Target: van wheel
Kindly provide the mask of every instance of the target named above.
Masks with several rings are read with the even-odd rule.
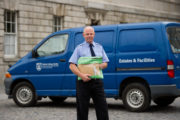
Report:
[[[137,112],[144,111],[149,107],[151,99],[150,100],[150,95],[148,90],[143,84],[137,83],[132,83],[128,85],[127,85],[123,91],[122,95],[123,103],[128,110],[133,112]]]
[[[174,101],[176,97],[159,97],[161,98],[157,98],[153,100],[154,102],[155,103],[159,106],[164,107],[169,105],[174,102]]]
[[[67,100],[67,97],[54,96],[49,96],[50,99],[55,103],[61,103],[65,101],[66,98]]]
[[[36,101],[36,96],[34,88],[33,89],[32,85],[27,82],[20,82],[22,83],[18,83],[14,88],[12,93],[14,102],[19,106],[23,107],[27,107],[35,105],[35,104],[37,100]]]

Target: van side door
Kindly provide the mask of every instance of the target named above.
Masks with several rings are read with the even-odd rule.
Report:
[[[134,25],[119,25],[118,28],[118,39],[116,57],[116,64],[117,76],[118,84],[120,85],[123,80],[126,80],[126,78],[131,78],[136,77],[141,78],[147,81],[148,84],[160,84],[164,83],[164,82],[163,78],[167,75],[163,74],[165,73],[166,59],[167,57],[163,48],[161,33],[161,29],[160,25],[148,24],[138,24]]]
[[[117,26],[107,26],[105,27],[95,27],[95,34],[94,41],[102,45],[106,53],[108,58],[109,58],[108,66],[107,68],[103,70],[104,80],[103,78],[104,85],[104,89],[107,97],[112,97],[117,95],[118,93],[117,87],[117,82],[115,74],[115,46],[116,34]]]

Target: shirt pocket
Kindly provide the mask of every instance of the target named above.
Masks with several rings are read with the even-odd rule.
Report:
[[[95,53],[97,57],[102,57],[102,51],[100,50],[96,50]]]
[[[90,54],[88,54],[88,50],[84,49],[85,50],[82,49],[80,53],[80,57],[86,57]]]

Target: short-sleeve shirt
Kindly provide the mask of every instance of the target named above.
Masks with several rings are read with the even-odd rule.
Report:
[[[84,43],[78,45],[75,49],[70,59],[69,58],[69,63],[73,63],[76,64],[78,63],[78,59],[81,57],[91,57],[91,53],[89,45],[89,43],[85,41],[86,42],[82,42]],[[103,64],[105,62],[109,62],[109,60],[102,46],[101,44],[100,46],[100,44],[93,41],[93,49],[96,56],[97,57],[102,57]]]

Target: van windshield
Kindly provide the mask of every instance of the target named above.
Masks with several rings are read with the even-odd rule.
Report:
[[[172,48],[173,53],[180,53],[180,27],[168,27],[167,30],[168,39],[169,39],[171,46],[171,50]]]
[[[68,34],[62,34],[60,35],[56,35],[50,38],[44,42],[37,50],[37,52],[40,58],[42,56],[46,56],[53,55],[63,53],[65,50],[68,38]]]

